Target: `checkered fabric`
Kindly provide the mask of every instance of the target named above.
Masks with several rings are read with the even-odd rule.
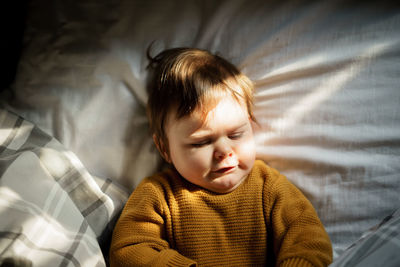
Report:
[[[344,253],[329,266],[333,267],[362,267],[375,266],[396,267],[400,266],[400,209],[384,219],[380,224],[370,229]]]
[[[31,123],[8,111],[0,109],[0,264],[11,264],[11,266],[105,266],[106,262],[102,249],[107,246],[114,221],[126,200],[128,195],[109,179],[101,179],[90,175],[77,157],[56,140]]]

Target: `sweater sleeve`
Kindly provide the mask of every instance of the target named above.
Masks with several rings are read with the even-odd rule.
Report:
[[[113,232],[112,240],[110,250],[110,267],[125,266],[196,266],[196,263],[180,254],[176,250],[170,249],[169,243],[165,239],[165,232],[164,221],[165,223],[164,210],[160,189],[154,184],[145,180],[137,188],[132,194],[126,204],[117,223]]]
[[[266,219],[269,226],[269,234],[272,234],[273,244],[273,250],[275,255],[277,266],[328,266],[332,261],[332,249],[330,240],[315,210],[312,205],[301,192],[282,175],[271,167],[268,171],[268,181],[265,186],[264,191],[264,196],[265,206],[268,207],[266,214]]]

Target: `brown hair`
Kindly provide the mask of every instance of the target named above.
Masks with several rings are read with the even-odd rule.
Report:
[[[249,78],[240,72],[235,66],[224,59],[205,50],[190,48],[176,48],[164,50],[153,58],[149,54],[150,46],[147,54],[150,61],[149,66],[150,72],[149,95],[147,107],[147,112],[150,123],[150,128],[154,137],[154,140],[160,152],[169,155],[168,142],[165,130],[165,126],[168,114],[172,111],[176,111],[176,118],[179,119],[189,115],[198,108],[205,112],[213,103],[209,101],[219,101],[216,96],[226,96],[227,93],[246,104],[248,112],[250,118],[255,121],[252,111],[253,89],[253,85]]]

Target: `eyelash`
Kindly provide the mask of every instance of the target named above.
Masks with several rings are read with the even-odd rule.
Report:
[[[239,139],[243,136],[244,132],[237,132],[239,133],[235,133],[233,134],[228,136],[230,139],[235,140]]]
[[[199,143],[197,143],[191,144],[191,146],[195,148],[199,148],[209,144],[212,142],[208,140],[207,140]]]
[[[190,145],[195,148],[199,148],[207,145],[211,143],[213,141],[209,140],[206,140],[198,143],[194,143]],[[229,138],[233,140],[237,140],[241,138],[243,136],[244,132],[239,132],[228,136]]]

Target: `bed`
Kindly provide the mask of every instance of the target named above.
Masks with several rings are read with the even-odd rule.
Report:
[[[238,66],[255,84],[255,114],[260,126],[256,132],[257,156],[284,174],[311,200],[332,241],[335,266],[399,266],[400,228],[398,212],[400,201],[400,6],[392,1],[313,1],[297,0],[283,1],[210,0],[196,1],[126,0],[92,1],[31,0],[23,1],[11,9],[14,20],[2,22],[9,27],[20,25],[21,35],[9,30],[6,40],[13,45],[14,51],[2,51],[3,55],[18,54],[1,64],[11,69],[12,78],[2,82],[0,101],[0,265],[23,266],[107,266],[108,248],[113,226],[128,196],[143,178],[160,169],[162,162],[152,142],[145,113],[147,66],[146,49],[151,42],[155,51],[182,46],[198,47],[218,53]]]

